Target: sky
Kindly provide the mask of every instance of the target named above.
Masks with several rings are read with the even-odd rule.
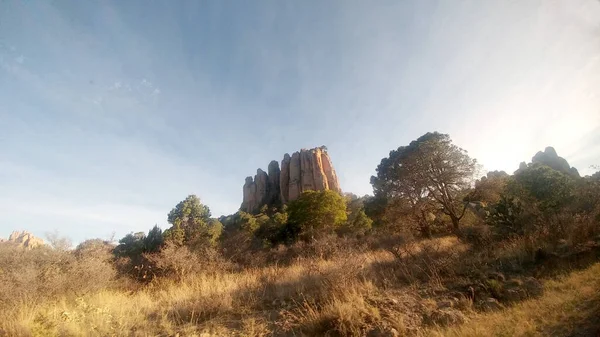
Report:
[[[369,181],[382,157],[431,130],[446,133],[487,169],[512,171],[550,144],[584,175],[594,172],[589,165],[600,165],[600,0],[557,0],[355,1],[351,0],[311,1],[262,0],[252,1],[84,1],[0,0],[0,237],[6,237],[14,230],[27,230],[40,237],[55,230],[76,242],[95,237],[106,238],[149,229],[155,224],[167,229],[167,213],[189,194],[197,194],[216,216],[236,212],[241,202],[243,179],[297,149],[326,145],[344,191],[361,195],[373,193]]]

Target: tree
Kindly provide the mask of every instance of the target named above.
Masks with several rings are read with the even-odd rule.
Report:
[[[145,252],[156,252],[160,250],[163,245],[164,241],[163,231],[156,224],[148,233],[144,240]]]
[[[89,239],[82,242],[74,249],[74,253],[76,257],[87,257],[103,259],[107,260],[110,256],[112,252],[115,247],[109,240],[95,239]]]
[[[289,203],[287,208],[288,216],[288,228],[290,236],[295,237],[298,235],[306,239],[311,239],[318,235],[320,232],[333,230],[347,220],[346,208],[346,204],[343,197],[336,192],[330,190],[320,191],[315,191],[309,190],[302,193],[299,198]]]
[[[470,187],[477,168],[476,160],[469,157],[466,151],[452,143],[449,135],[433,132],[424,135],[407,145],[391,151],[389,157],[383,159],[377,168],[377,176],[372,176],[371,181],[376,195],[382,195],[389,199],[402,199],[409,203],[419,223],[425,225],[429,214],[435,208],[439,209],[450,218],[455,231],[459,229],[459,223],[465,213],[467,205],[463,202],[462,197]]]
[[[190,195],[184,200],[177,204],[168,215],[168,222],[173,226],[165,231],[164,235],[167,240],[177,245],[184,245],[195,246],[207,244],[211,245],[214,244],[221,233],[223,226],[218,220],[210,218],[211,214],[208,206],[202,204],[199,198],[194,195]]]
[[[486,205],[489,204],[494,204],[500,201],[502,195],[505,191],[507,185],[511,177],[505,171],[492,171],[487,173],[488,174],[477,181],[476,180],[474,189],[467,195],[466,200],[469,201],[475,201],[480,202]]]
[[[126,235],[126,236],[119,240],[119,244],[114,248],[114,254],[118,257],[135,257],[141,255],[145,250],[145,239],[146,237],[144,232],[138,232],[136,233],[130,233]]]
[[[339,232],[349,234],[363,234],[372,228],[373,221],[365,214],[365,201],[370,198],[367,196],[359,197],[351,193],[346,193],[344,196],[346,202],[347,220],[341,227]]]
[[[540,210],[553,212],[567,205],[570,201],[572,196],[575,183],[574,178],[567,174],[542,164],[532,163],[515,172],[513,180],[509,183],[508,187],[512,195],[523,198],[526,197],[534,198],[539,204]]]
[[[61,236],[57,230],[52,231],[54,232],[47,232],[46,234],[46,238],[52,248],[61,251],[66,251],[70,249],[72,245],[72,244],[71,240],[67,237]]]

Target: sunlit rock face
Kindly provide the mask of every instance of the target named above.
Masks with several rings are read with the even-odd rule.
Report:
[[[309,150],[305,149],[295,152],[290,156],[287,152],[281,162],[281,168],[275,160],[268,165],[268,173],[259,168],[254,178],[247,176],[243,189],[243,201],[240,209],[245,212],[256,213],[265,205],[270,206],[280,205],[296,199],[303,191],[310,190],[320,191],[325,190],[333,190],[341,193],[339,182],[330,157],[324,147],[318,147]]]

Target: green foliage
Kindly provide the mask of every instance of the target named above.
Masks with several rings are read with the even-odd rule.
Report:
[[[539,206],[543,211],[554,210],[567,205],[571,198],[573,192],[574,182],[574,178],[562,172],[553,169],[545,165],[535,164],[531,164],[524,168],[519,170],[515,173],[514,178],[509,185],[509,189],[512,194],[518,196],[522,195],[533,198],[539,202]]]
[[[211,214],[208,206],[202,204],[199,198],[194,195],[190,195],[184,200],[178,203],[171,211],[168,215],[168,222],[177,228],[181,228],[183,230],[186,239],[194,236],[196,231],[201,228],[206,226],[206,223],[209,219]]]
[[[177,225],[173,225],[172,227],[164,231],[163,236],[164,236],[164,240],[165,242],[169,242],[178,246],[180,246],[184,245],[185,239],[185,233],[183,229],[179,226]]]
[[[484,205],[496,203],[500,201],[502,195],[505,191],[507,185],[511,177],[505,171],[493,171],[486,173],[488,174],[477,181],[476,180],[474,189],[466,196],[465,200],[470,201],[475,201],[483,203]]]
[[[465,215],[466,206],[463,200],[464,194],[469,188],[478,165],[475,160],[469,157],[466,151],[453,144],[448,135],[435,132],[426,134],[407,145],[391,151],[389,157],[383,158],[377,169],[377,175],[370,178],[376,196],[387,199],[388,206],[392,201],[399,205],[409,205],[405,209],[409,210],[414,220],[424,231],[428,231],[427,215],[437,209],[441,209],[443,213],[450,217],[455,230],[459,228],[459,221]]]
[[[176,245],[187,245],[193,248],[198,248],[204,245],[214,245],[217,241],[223,229],[222,223],[215,219],[210,218],[211,213],[209,207],[202,204],[199,198],[194,195],[190,195],[184,200],[177,204],[175,208],[168,214],[168,222],[172,224],[172,227],[165,231],[164,237],[168,241]]]
[[[135,233],[130,233],[126,235],[126,236],[119,240],[119,244],[115,248],[113,252],[117,257],[132,257],[141,255],[145,250],[145,233],[141,232]]]
[[[546,242],[555,242],[559,240],[571,238],[572,242],[585,241],[600,231],[597,220],[594,225],[595,216],[600,221],[600,183],[596,185],[591,177],[581,178],[577,175],[572,174],[573,169],[568,171],[552,168],[542,163],[536,162],[527,165],[523,163],[513,176],[506,179],[507,182],[499,200],[489,208],[490,212],[487,222],[492,226],[496,239],[502,239],[513,236],[532,236],[543,237]],[[563,166],[568,167],[567,161]]]
[[[358,234],[364,234],[372,228],[373,221],[365,214],[364,209],[361,209],[356,212],[351,213],[347,222],[343,226],[343,232],[347,233]]]
[[[346,200],[347,217],[347,221],[339,228],[338,232],[344,234],[357,234],[361,235],[364,234],[372,228],[373,221],[365,214],[365,201],[369,198],[368,196],[360,197],[350,193],[343,196]]]
[[[219,238],[222,233],[224,227],[222,223],[218,220],[214,218],[210,218],[208,222],[208,226],[206,234],[207,239],[211,246],[214,246],[217,242]]]
[[[346,208],[346,204],[343,197],[337,193],[331,190],[319,191],[309,191],[302,192],[299,198],[289,203],[287,208],[288,214],[288,219],[287,234],[291,238],[299,236],[305,239],[314,238],[323,232],[327,232],[332,230],[344,223],[347,219]]]
[[[502,195],[500,199],[493,207],[487,220],[488,223],[494,227],[501,238],[504,238],[514,234],[519,235],[525,234],[527,225],[532,225],[529,217],[526,217],[526,211],[521,201],[512,196],[506,195]]]
[[[118,257],[129,257],[131,258],[139,256],[144,253],[149,252],[158,252],[164,243],[163,233],[161,229],[156,225],[148,232],[148,236],[144,232],[130,233],[126,235],[126,236],[119,240],[119,244],[114,248],[113,253]],[[94,241],[93,245],[99,245],[100,243]],[[77,249],[83,249],[80,244]],[[90,245],[93,243],[89,243],[86,245]]]
[[[146,252],[154,252],[159,251],[162,246],[164,242],[163,230],[159,228],[156,224],[148,233],[144,240],[144,244]]]
[[[363,204],[365,213],[369,218],[373,220],[373,225],[381,227],[386,224],[386,217],[385,219],[386,208],[388,204],[388,201],[386,197],[380,194],[378,195],[365,197]]]

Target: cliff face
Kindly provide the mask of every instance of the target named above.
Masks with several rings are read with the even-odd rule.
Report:
[[[247,177],[243,189],[243,201],[240,210],[256,214],[264,204],[270,206],[283,204],[296,199],[305,190],[333,190],[341,193],[338,179],[327,151],[322,148],[303,149],[290,155],[286,153],[281,163],[281,171],[276,160],[269,163],[268,174],[258,168],[256,177]]]

